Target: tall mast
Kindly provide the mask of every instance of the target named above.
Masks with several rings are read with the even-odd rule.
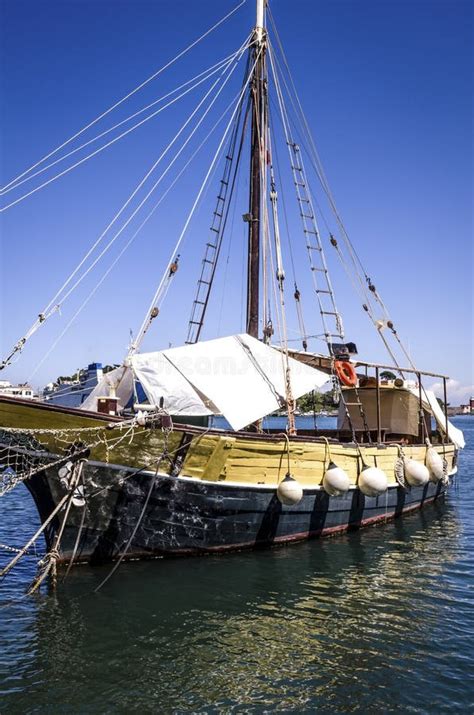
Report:
[[[255,64],[251,84],[252,115],[251,128],[250,192],[249,215],[248,262],[247,291],[247,333],[254,337],[258,338],[259,328],[259,284],[260,262],[261,204],[261,150],[264,133],[262,118],[263,99],[265,90],[264,83],[264,50],[264,10],[265,0],[257,0],[256,7],[256,24],[254,32],[254,43],[251,49],[252,66]]]

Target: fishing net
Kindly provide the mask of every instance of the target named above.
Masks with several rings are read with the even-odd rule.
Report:
[[[49,467],[53,467],[59,470],[70,462],[86,458],[94,451],[106,462],[110,461],[111,453],[123,444],[131,444],[134,440],[137,431],[144,431],[134,418],[133,420],[92,427],[61,429],[31,429],[21,430],[10,428],[0,428],[0,497],[12,490],[20,483]]]
[[[113,487],[113,482],[101,485],[94,493],[85,495],[83,470],[89,459],[122,464],[128,463],[127,457],[131,457],[132,467],[121,480],[121,484],[153,465],[155,477],[163,461],[173,464],[172,457],[183,448],[179,434],[174,433],[175,448],[170,450],[173,434],[173,424],[168,414],[161,410],[145,415],[139,412],[133,419],[96,426],[48,429],[21,429],[4,427],[0,428],[0,498],[23,482],[47,470],[55,472],[62,486],[52,510],[32,537],[21,549],[0,543],[0,548],[15,554],[11,560],[0,570],[0,580],[8,574],[25,554],[34,546],[40,535],[50,529],[53,518],[60,519],[50,533],[47,552],[38,563],[38,571],[26,594],[34,593],[49,575],[54,586],[56,579],[57,565],[61,555],[61,542],[68,520],[71,508],[82,507],[82,518],[69,564],[68,571],[74,561],[79,544],[88,505],[93,498]],[[144,507],[121,558],[124,556],[139,526],[154,485],[152,478]]]

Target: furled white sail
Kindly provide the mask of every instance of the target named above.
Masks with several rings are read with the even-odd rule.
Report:
[[[446,418],[444,412],[439,403],[433,391],[422,389],[422,403],[424,408],[431,412],[441,433],[446,434]],[[463,432],[448,421],[447,431],[449,438],[457,448],[462,449],[465,447],[465,441]],[[418,387],[411,387],[411,391],[418,397]]]
[[[131,378],[132,373],[145,392],[150,404],[159,406],[162,401],[165,409],[174,415],[198,415],[221,414],[227,419],[233,429],[238,430],[285,405],[285,359],[281,352],[245,334],[191,344],[158,352],[136,354],[130,358],[130,368],[118,368],[128,373],[129,399],[132,394],[133,386]],[[297,398],[324,384],[329,379],[325,373],[290,358],[289,362],[293,397]],[[114,370],[102,380],[83,405],[83,409],[96,409],[97,397],[110,395],[110,383],[115,384]]]

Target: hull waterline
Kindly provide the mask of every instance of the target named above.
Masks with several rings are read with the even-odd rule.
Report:
[[[136,475],[134,470],[98,463],[89,463],[84,472],[85,506],[72,506],[61,541],[60,561],[97,564],[115,560],[121,556],[131,538],[126,554],[127,559],[144,559],[166,556],[193,555],[268,547],[286,543],[327,536],[387,521],[443,497],[447,488],[440,482],[406,490],[399,486],[392,486],[380,497],[367,497],[356,487],[339,497],[329,497],[322,488],[305,489],[302,501],[296,506],[283,506],[272,488],[225,485],[149,472]],[[61,494],[56,475],[47,471],[26,482],[43,519],[50,513]],[[51,546],[60,523],[58,518],[46,533],[47,547]]]

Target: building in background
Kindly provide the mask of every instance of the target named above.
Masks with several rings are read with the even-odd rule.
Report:
[[[460,409],[462,414],[467,414],[474,415],[474,397],[471,397],[468,404],[462,405],[460,405]]]
[[[26,383],[16,385],[12,385],[9,381],[0,380],[0,394],[10,396],[26,399],[34,399],[38,397],[34,392],[33,388]]]

